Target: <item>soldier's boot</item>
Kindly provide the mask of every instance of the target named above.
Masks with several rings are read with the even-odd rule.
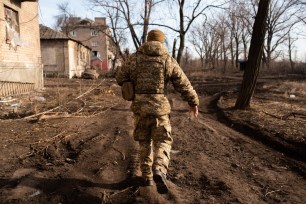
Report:
[[[153,173],[153,180],[155,181],[158,193],[163,194],[169,193],[168,192],[168,187],[167,182],[166,175],[164,174],[159,170],[155,170]]]
[[[152,178],[142,178],[141,186],[153,186],[154,183]]]

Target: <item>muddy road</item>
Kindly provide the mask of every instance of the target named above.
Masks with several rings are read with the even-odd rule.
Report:
[[[1,192],[0,203],[52,203],[56,204],[75,203],[222,203],[306,203],[305,163],[254,138],[246,134],[243,134],[218,120],[218,112],[211,103],[217,102],[214,94],[218,92],[211,84],[205,90],[199,83],[195,86],[200,94],[200,116],[196,119],[191,117],[187,110],[187,105],[175,93],[168,94],[174,107],[171,116],[174,140],[168,177],[170,192],[165,195],[159,195],[154,187],[139,187],[140,173],[138,167],[137,143],[133,142],[133,121],[132,114],[129,110],[129,103],[120,98],[120,89],[111,78],[93,81],[77,80],[46,79],[45,91],[21,97],[19,109],[13,113],[7,111],[0,121],[1,134],[0,177]]]

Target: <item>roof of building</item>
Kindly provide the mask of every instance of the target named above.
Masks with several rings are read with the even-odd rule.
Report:
[[[94,27],[98,27],[106,29],[109,27],[106,24],[106,22],[105,17],[95,17],[95,20],[93,20],[89,18],[85,18],[83,19],[79,17],[70,17],[69,20],[70,21],[72,22],[71,26],[76,28],[77,27],[90,27],[90,28]]]
[[[71,38],[69,37],[63,33],[61,32],[56,31],[48,27],[41,24],[40,25],[40,39],[65,39],[69,40]]]
[[[96,23],[94,21],[88,18],[87,18],[80,20],[78,23],[78,24],[83,25],[93,25]]]
[[[43,40],[71,40],[80,44],[90,49],[91,49],[90,47],[83,44],[82,42],[72,38],[73,37],[68,36],[62,32],[56,31],[48,27],[41,24],[39,25],[40,29],[40,39]]]

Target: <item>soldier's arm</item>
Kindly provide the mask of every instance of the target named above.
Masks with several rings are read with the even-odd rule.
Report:
[[[125,72],[124,71],[124,66],[119,66],[121,67],[118,67],[115,77],[118,85],[122,86],[123,82],[126,81],[127,77]]]
[[[115,76],[116,80],[118,84],[118,85],[122,86],[123,83],[127,81],[130,81],[130,71],[133,58],[131,57],[126,60],[126,61],[122,66],[118,67],[118,69]]]
[[[175,89],[177,91],[180,93],[183,100],[188,102],[189,106],[193,109],[192,110],[195,114],[196,115],[198,111],[197,106],[199,105],[199,101],[198,96],[196,92],[192,86],[189,80],[181,68],[176,61],[172,58],[171,59],[170,63],[166,63],[171,66],[170,70],[170,81],[172,82]]]

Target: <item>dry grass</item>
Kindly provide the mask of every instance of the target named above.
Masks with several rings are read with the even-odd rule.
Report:
[[[306,84],[299,81],[293,81],[275,82],[266,82],[262,87],[262,91],[255,93],[251,103],[251,109],[241,110],[232,110],[236,101],[236,96],[231,96],[223,98],[219,105],[223,109],[225,110],[226,115],[234,120],[243,123],[251,124],[261,129],[263,129],[273,134],[277,134],[277,136],[289,141],[305,143],[306,137],[304,128],[306,119],[306,106],[305,102],[306,90]],[[293,99],[288,96],[292,94],[296,96]]]

